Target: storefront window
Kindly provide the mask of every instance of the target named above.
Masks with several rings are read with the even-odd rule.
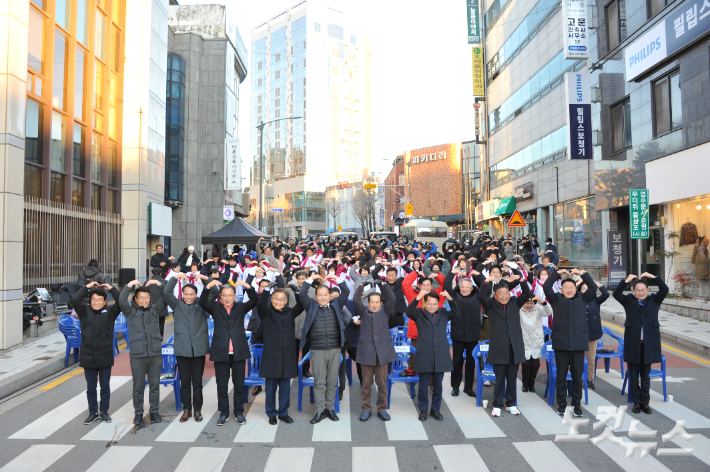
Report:
[[[560,256],[565,256],[571,261],[602,261],[602,242],[603,238],[600,214],[595,209],[595,199],[591,198],[568,203],[555,205],[555,230],[554,243],[557,247]]]
[[[679,239],[674,239],[675,250],[681,253],[674,258],[675,266],[670,276],[681,276],[691,282],[682,289],[680,279],[676,279],[674,285],[676,293],[685,292],[685,296],[700,297],[710,300],[710,241],[710,198],[682,202],[669,205],[674,222],[675,229],[679,234]],[[671,250],[667,246],[666,251]]]

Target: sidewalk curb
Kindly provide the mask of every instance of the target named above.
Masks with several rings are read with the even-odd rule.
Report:
[[[61,371],[65,369],[64,365],[65,355],[62,354],[31,368],[19,373],[12,377],[3,381],[0,385],[0,399],[12,394]],[[69,357],[69,367],[74,366],[74,356],[72,351]]]
[[[661,340],[673,343],[677,345],[682,346],[697,354],[708,357],[710,357],[710,346],[703,344],[696,340],[674,333],[670,332],[662,326],[660,327],[661,336]],[[626,318],[625,313],[620,313],[606,309],[602,306],[600,313],[603,320],[613,322],[623,328]]]

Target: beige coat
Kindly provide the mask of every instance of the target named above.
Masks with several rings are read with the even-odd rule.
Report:
[[[537,302],[531,311],[527,311],[524,306],[520,310],[520,319],[525,349],[525,359],[527,360],[531,358],[538,359],[542,357],[541,350],[544,343],[544,336],[543,331],[542,318],[552,315],[552,309],[549,304],[541,305]]]

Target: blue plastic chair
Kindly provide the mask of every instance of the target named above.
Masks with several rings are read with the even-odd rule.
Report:
[[[404,315],[403,316],[404,322],[404,326],[408,326],[409,320],[408,316]]]
[[[550,336],[552,335],[552,331],[549,327],[543,326],[543,336],[550,335]]]
[[[597,350],[595,361],[595,372],[598,359],[604,359],[605,372],[608,373],[610,369],[610,362],[612,358],[618,358],[620,362],[620,369],[622,380],[624,377],[624,361],[623,357],[624,347],[624,340],[610,331],[607,327],[602,327],[603,334],[612,337],[618,341],[618,347],[616,352],[608,353],[601,353]],[[597,341],[597,349],[604,349],[603,336]]]
[[[484,340],[477,344],[472,353],[475,362],[476,372],[480,372],[477,377],[476,396],[476,407],[482,407],[482,401],[483,385],[485,381],[495,381],[496,377],[492,365],[487,363],[487,358],[488,354],[487,347],[489,344],[489,340]],[[483,369],[481,369],[480,365],[483,365]],[[486,345],[486,348],[481,348]]]
[[[408,330],[407,326],[399,326],[389,329],[393,342],[393,343],[400,342],[405,342],[409,344],[411,343],[411,339],[407,337]]]
[[[419,376],[416,375],[404,377],[400,377],[399,374],[404,371],[408,364],[409,358],[411,354],[416,354],[416,348],[413,347],[405,341],[398,341],[394,343],[396,351],[398,348],[408,348],[408,351],[404,352],[396,352],[397,356],[397,361],[390,363],[389,373],[387,378],[388,398],[387,408],[390,408],[391,393],[393,387],[393,383],[409,383],[411,399],[415,399],[415,383],[419,382]]]
[[[348,386],[352,386],[352,358],[351,358],[349,353],[346,352],[346,360],[345,358],[346,366],[346,375],[348,383]]]
[[[175,335],[173,334],[168,338],[167,343],[174,343],[174,341]]]
[[[248,365],[248,375],[245,379],[244,384],[245,388],[244,403],[248,403],[249,393],[249,387],[257,386],[261,386],[265,387],[265,379],[260,377],[260,368],[263,350],[263,344],[255,344],[250,346],[251,356]]]
[[[160,385],[171,386],[173,387],[176,406],[176,410],[181,410],[182,406],[181,402],[180,383],[180,377],[174,352],[174,345],[171,341],[162,345],[162,362],[160,376]],[[149,383],[147,378],[143,387]]]
[[[310,403],[314,403],[314,394],[313,390],[314,386],[314,377],[303,378],[303,367],[304,361],[311,358],[311,351],[309,351],[301,360],[298,365],[298,411],[302,412],[302,403],[303,389],[306,387],[310,387]],[[335,412],[339,414],[340,413],[339,396],[336,392],[335,399]],[[343,357],[341,353],[340,363],[343,363]],[[338,378],[338,383],[337,387],[339,387],[339,375]]]
[[[452,345],[451,332],[451,320],[449,320],[447,324],[446,332],[448,341],[450,346]]]
[[[79,320],[75,319],[68,315],[61,315],[58,320],[58,325],[60,332],[64,335],[66,343],[65,364],[65,368],[68,367],[68,361],[71,350],[74,349],[74,363],[78,365],[79,359],[79,350],[81,346],[81,329]]]
[[[551,347],[553,342],[549,341],[544,344],[541,350],[542,355],[546,362],[548,375],[548,379],[545,392],[544,397],[548,398],[548,406],[554,406],[556,390],[557,380],[557,372],[554,351]],[[584,389],[585,405],[588,405],[588,380],[587,376],[588,364],[586,357],[584,357],[584,362],[582,376],[583,385]],[[568,393],[571,396],[572,377],[570,372],[567,372],[566,378]]]
[[[210,348],[211,347],[211,343],[214,331],[214,319],[211,317],[207,319],[208,330],[209,344]]]
[[[114,325],[114,357],[116,357],[120,351],[119,352],[118,344],[116,336],[117,333],[123,333],[126,342],[127,350],[129,347],[129,337],[127,324],[127,320],[124,314],[120,313],[116,319]]]
[[[666,360],[665,355],[662,354],[661,369],[651,369],[649,376],[651,378],[658,377],[662,377],[663,390],[664,402],[667,402],[666,377]],[[622,386],[621,395],[623,395],[629,380],[629,372],[627,367],[625,378],[624,376],[624,382]],[[632,403],[630,387],[627,393],[627,402]]]

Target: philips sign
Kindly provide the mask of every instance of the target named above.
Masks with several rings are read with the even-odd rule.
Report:
[[[666,33],[665,22],[661,22],[625,49],[626,77],[626,81],[631,81],[664,59],[667,55]]]

